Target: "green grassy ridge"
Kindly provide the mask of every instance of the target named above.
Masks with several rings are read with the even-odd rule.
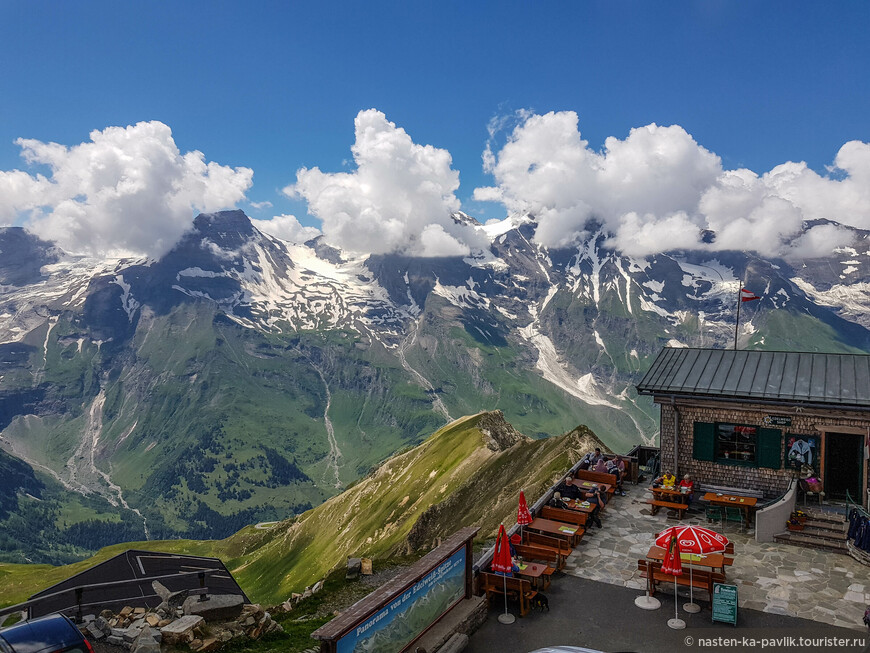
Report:
[[[0,604],[9,605],[129,548],[221,557],[252,600],[269,604],[280,602],[343,565],[349,555],[386,558],[406,550],[410,541],[413,547],[426,547],[439,537],[445,537],[464,525],[480,525],[482,537],[492,537],[499,523],[512,524],[515,519],[517,495],[522,488],[531,502],[586,451],[600,443],[585,426],[561,436],[543,440],[526,439],[503,451],[492,451],[478,425],[489,413],[481,413],[455,420],[412,449],[388,460],[369,476],[346,491],[294,519],[285,520],[266,530],[249,526],[221,541],[168,540],[131,543],[107,547],[90,559],[63,567],[0,564]]]

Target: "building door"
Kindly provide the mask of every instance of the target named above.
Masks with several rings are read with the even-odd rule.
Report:
[[[830,500],[845,500],[847,490],[853,501],[863,503],[863,494],[862,489],[864,457],[863,452],[863,444],[864,436],[856,434],[834,433],[828,432],[825,439],[825,475],[823,479],[825,488],[826,498]]]

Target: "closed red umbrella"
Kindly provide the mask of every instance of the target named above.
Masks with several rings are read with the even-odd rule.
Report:
[[[500,622],[506,624],[513,623],[515,619],[513,615],[508,613],[507,600],[506,579],[507,575],[512,573],[513,565],[508,538],[502,523],[499,529],[493,554],[493,558],[490,566],[492,571],[504,574],[505,613],[498,618]]]
[[[681,559],[680,545],[676,531],[676,526],[667,530],[668,536],[668,545],[662,567],[663,572],[670,575],[679,576],[683,574]],[[677,629],[685,628],[685,622],[678,617],[677,594],[677,584],[675,578],[675,618],[668,621],[669,627]]]
[[[681,552],[697,555],[702,555],[724,551],[729,543],[728,539],[723,535],[708,529],[698,526],[684,525],[682,526],[675,526],[664,531],[658,535],[655,541],[656,545],[664,548],[669,546],[671,532],[675,531]],[[698,613],[701,607],[693,602],[693,586],[690,581],[690,602],[684,605],[684,610],[691,613]],[[692,575],[692,568],[690,564],[690,580]]]
[[[521,490],[519,498],[519,502],[517,516],[517,523],[520,527],[520,540],[522,537],[522,526],[530,524],[534,520],[528,508],[524,494]]]

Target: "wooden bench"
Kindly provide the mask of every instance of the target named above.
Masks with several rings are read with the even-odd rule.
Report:
[[[663,507],[668,509],[677,511],[679,520],[682,519],[684,512],[688,509],[688,505],[680,503],[666,501],[653,499],[649,499],[645,502],[652,506],[651,511],[652,515],[657,514],[658,510]]]
[[[549,536],[528,531],[523,532],[523,544],[534,546],[541,549],[545,549],[554,553],[560,558],[557,564],[557,569],[562,569],[567,558],[573,550],[567,542],[563,539]]]
[[[527,545],[522,544],[513,546],[517,554],[526,560],[537,561],[546,563],[549,567],[543,574],[550,576],[565,563],[560,554],[554,551],[533,545]]]
[[[717,572],[694,568],[691,574],[685,568],[682,575],[676,577],[661,570],[662,563],[645,559],[638,559],[638,568],[641,577],[649,579],[650,571],[652,574],[651,591],[654,595],[656,586],[661,582],[670,583],[676,582],[678,585],[706,590],[712,600],[713,589],[714,583],[725,583],[725,575]]]
[[[548,506],[543,506],[540,516],[545,519],[549,519],[554,521],[558,521],[578,526],[581,530],[585,530],[585,526],[587,519],[587,514],[585,513],[568,509],[561,509]]]
[[[494,573],[480,572],[480,589],[485,592],[488,603],[492,594],[499,594],[504,595],[506,588],[508,599],[518,600],[520,607],[520,617],[526,616],[531,611],[531,602],[538,593],[532,589],[530,581],[515,577],[505,577]]]
[[[617,481],[616,476],[613,474],[602,472],[596,472],[588,470],[577,470],[574,474],[574,478],[581,480],[591,481],[596,483],[609,485],[610,487],[607,493],[608,495],[608,502],[614,493]]]
[[[760,491],[743,488],[739,488],[724,486],[713,485],[705,483],[702,491],[700,484],[696,482],[694,490],[696,494],[700,493],[701,497],[705,493],[709,492],[730,495],[749,497],[753,497],[760,500],[764,498],[764,494]]]

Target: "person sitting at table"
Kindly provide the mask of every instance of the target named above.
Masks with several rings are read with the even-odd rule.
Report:
[[[694,483],[689,474],[685,474],[679,484],[679,488],[681,492],[685,494],[687,498],[687,503],[691,503],[693,497],[694,489]],[[686,488],[685,490],[682,488]]]
[[[553,496],[549,503],[550,506],[554,508],[564,509],[568,509],[567,504],[563,501],[561,493],[557,491],[558,492],[554,492]]]
[[[592,464],[592,460],[594,453],[590,451],[585,455],[578,466],[578,470],[588,470]]]
[[[665,471],[663,475],[654,480],[653,485],[655,487],[660,487],[668,489],[673,489],[675,485],[676,481],[676,476],[674,475],[669,471]]]
[[[607,461],[607,472],[615,476],[616,478],[616,491],[618,491],[621,496],[625,496],[625,492],[623,490],[623,479],[625,472],[625,464],[620,456],[614,456],[613,458]]]
[[[582,493],[579,487],[575,485],[571,476],[570,475],[565,477],[561,483],[557,486],[556,491],[560,493],[563,499],[577,499],[581,497]]]
[[[604,457],[601,451],[600,447],[596,447],[592,456],[591,460],[591,464],[593,468],[596,463]]]
[[[595,465],[593,471],[601,473],[608,473],[607,467],[607,463],[606,458],[602,457],[597,460]]]
[[[600,511],[604,504],[604,502],[600,497],[597,490],[590,490],[585,493],[585,500],[591,504],[593,508],[592,512],[589,514],[589,518],[598,528],[602,528],[602,524],[600,520]]]

